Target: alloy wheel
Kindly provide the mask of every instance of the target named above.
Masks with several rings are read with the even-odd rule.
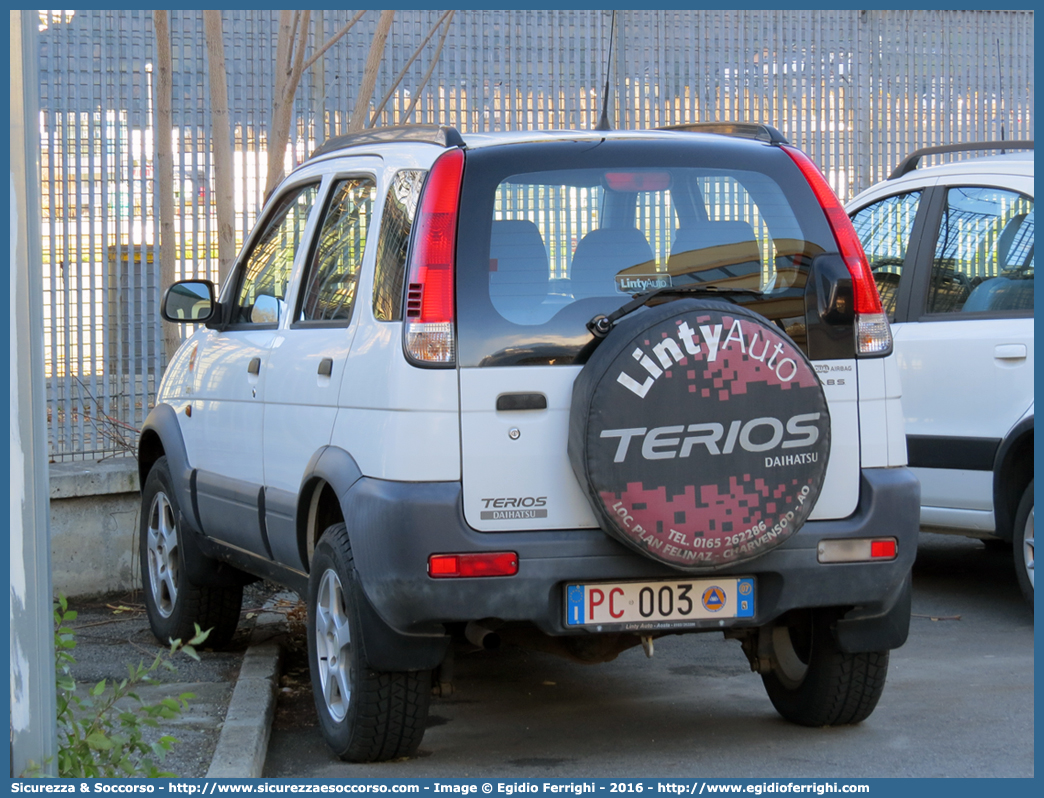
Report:
[[[320,681],[326,706],[331,718],[338,722],[342,721],[347,714],[351,696],[351,638],[343,588],[340,578],[333,570],[327,570],[322,575],[317,596],[315,616],[316,630],[315,642]]]
[[[1034,588],[1034,510],[1030,509],[1027,519],[1023,540],[1023,557],[1026,571],[1030,586]]]
[[[150,588],[155,606],[162,617],[169,618],[174,611],[178,594],[179,558],[176,522],[170,501],[163,492],[158,492],[152,502],[146,534],[146,541]]]

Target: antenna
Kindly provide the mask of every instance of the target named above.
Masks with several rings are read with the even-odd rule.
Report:
[[[612,129],[608,119],[608,109],[610,68],[612,61],[612,56],[613,42],[615,38],[615,25],[616,9],[612,12],[609,48],[605,70],[605,83],[601,116],[594,130],[607,131]]]
[[[1000,128],[1000,137],[1001,141],[1005,141],[1005,121],[1003,111],[1003,103],[1004,99],[1003,86],[1003,68],[1001,62],[1002,58],[1001,53],[1001,45],[998,37],[997,42],[998,66],[999,88],[998,104],[1000,107],[1000,112],[999,114],[1001,123]],[[1002,155],[1006,152],[1002,149]]]

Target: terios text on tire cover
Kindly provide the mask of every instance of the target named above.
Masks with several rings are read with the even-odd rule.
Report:
[[[862,249],[846,214],[814,163],[769,126],[732,124],[630,132],[586,131],[468,134],[437,126],[381,128],[328,141],[287,177],[271,196],[224,285],[189,279],[170,286],[161,305],[164,319],[198,326],[171,361],[141,437],[141,569],[150,624],[162,641],[211,627],[210,645],[225,645],[236,631],[243,585],[262,577],[296,589],[307,601],[311,680],[322,734],[338,757],[359,762],[409,757],[422,741],[431,693],[450,678],[453,639],[479,647],[534,646],[589,664],[672,635],[723,632],[761,677],[772,705],[788,721],[814,727],[864,721],[884,690],[889,655],[907,636],[920,487],[909,469],[891,332]]]

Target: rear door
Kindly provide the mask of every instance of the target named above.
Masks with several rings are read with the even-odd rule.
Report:
[[[585,324],[596,315],[609,313],[637,293],[673,283],[691,282],[764,291],[764,302],[750,306],[784,328],[801,347],[805,342],[805,282],[812,254],[834,244],[824,220],[799,220],[792,209],[800,174],[786,174],[787,185],[758,169],[780,152],[761,152],[741,169],[721,168],[732,156],[707,147],[705,168],[675,166],[699,160],[690,147],[683,155],[668,146],[659,152],[663,167],[657,167],[656,148],[616,156],[607,142],[598,156],[581,150],[559,156],[549,147],[527,172],[524,158],[504,159],[478,151],[469,153],[461,206],[474,214],[462,220],[458,251],[461,424],[465,518],[472,527],[484,531],[597,527],[597,522],[566,455],[572,387],[593,344]],[[854,361],[831,361],[824,366],[848,373],[847,385],[832,385],[826,392],[831,411],[832,446],[826,484],[812,518],[843,517],[854,511],[859,495],[859,423]]]

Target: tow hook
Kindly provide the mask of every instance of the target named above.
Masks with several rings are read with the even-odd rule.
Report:
[[[641,641],[643,649],[647,658],[652,658],[654,655],[654,638],[650,635],[641,635]]]

